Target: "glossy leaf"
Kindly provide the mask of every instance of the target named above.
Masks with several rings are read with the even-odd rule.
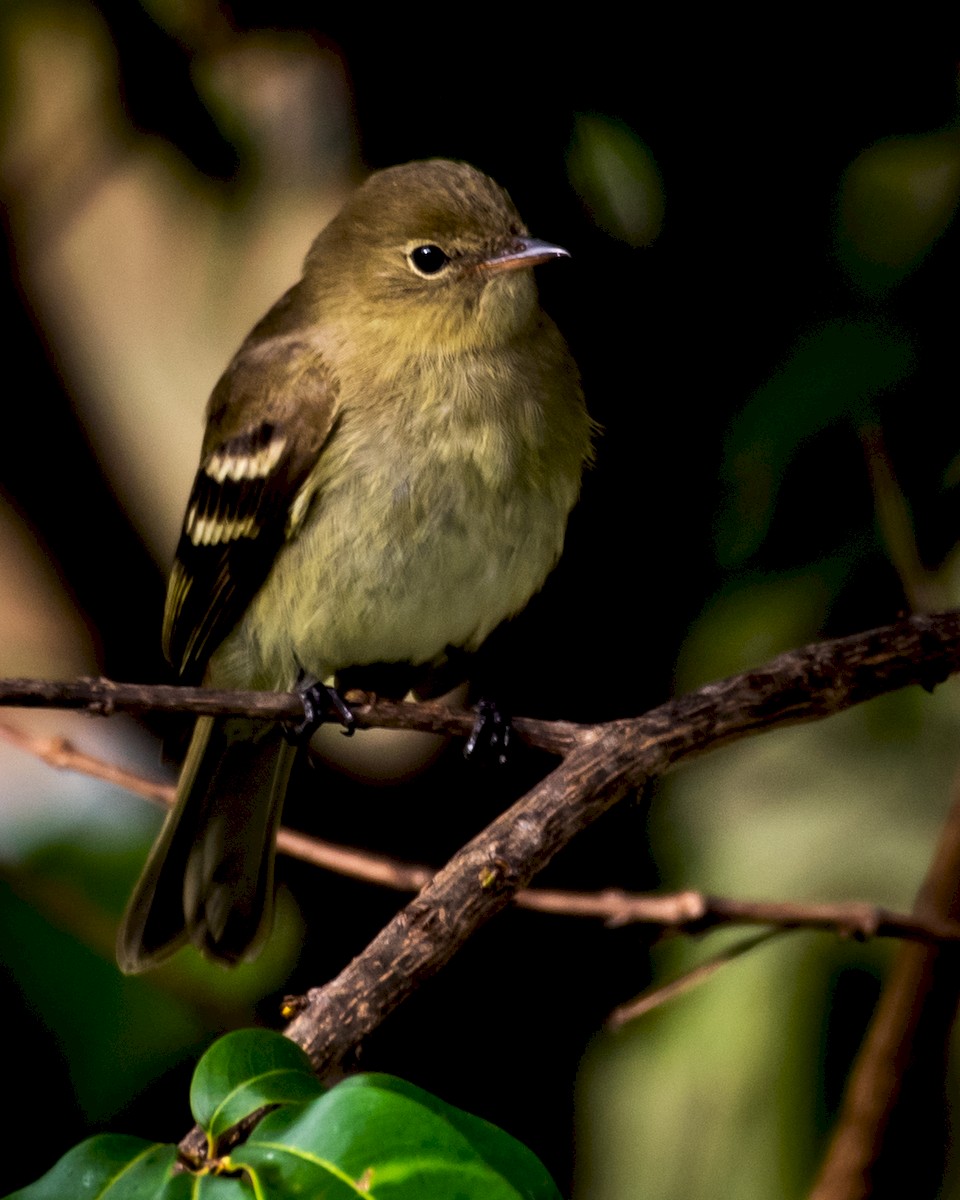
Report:
[[[227,1130],[260,1108],[277,1103],[301,1102],[314,1097],[324,1090],[312,1071],[305,1052],[288,1039],[272,1031],[247,1029],[236,1031],[218,1040],[202,1057],[194,1074],[190,1094],[191,1110],[196,1120],[214,1142]]]
[[[104,1134],[84,1141],[68,1152],[41,1179],[9,1196],[8,1200],[86,1200],[177,1200],[190,1196],[190,1176],[174,1175],[172,1169],[176,1160],[176,1148],[172,1145],[156,1144],[132,1136]]]
[[[464,1200],[558,1200],[558,1191],[538,1158],[503,1131],[403,1081],[382,1074],[351,1077],[315,1101],[299,1107],[291,1106],[268,1116],[254,1132],[249,1142],[234,1154],[233,1161],[265,1169],[264,1155],[271,1152],[270,1167],[282,1177],[301,1186],[317,1164],[326,1164],[331,1175],[353,1183],[367,1195],[398,1200],[456,1195]]]
[[[354,1076],[325,1093],[310,1072],[306,1056],[288,1040],[266,1031],[244,1030],[221,1039],[204,1055],[195,1074],[191,1096],[194,1112],[215,1142],[220,1133],[265,1104],[282,1105],[258,1124],[248,1139],[206,1174],[173,1173],[177,1149],[124,1136],[98,1136],[73,1149],[43,1178],[15,1195],[21,1200],[202,1200],[279,1200],[305,1196],[335,1200],[363,1197],[385,1200],[446,1200],[559,1200],[559,1193],[538,1158],[509,1135],[404,1081],[383,1075]]]
[[[349,1179],[332,1163],[315,1157],[304,1149],[281,1144],[248,1144],[230,1158],[232,1163],[244,1165],[263,1200],[284,1200],[288,1198],[308,1196],[317,1200],[354,1200],[361,1196],[366,1200],[372,1200],[378,1194]]]

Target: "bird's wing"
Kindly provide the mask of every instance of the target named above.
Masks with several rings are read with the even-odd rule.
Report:
[[[290,530],[290,512],[337,420],[337,387],[322,359],[301,345],[283,338],[281,346],[256,346],[256,353],[238,356],[213,393],[202,457],[193,485],[167,591],[163,630],[163,651],[183,680],[198,681],[210,656],[241,615],[265,579]]]

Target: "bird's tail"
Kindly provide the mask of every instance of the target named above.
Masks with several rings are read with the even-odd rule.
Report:
[[[118,934],[117,960],[124,973],[135,973],[157,964],[189,940],[207,956],[229,964],[254,957],[271,929],[275,841],[287,784],[298,749],[287,741],[280,726],[239,717],[203,717],[198,719],[179,782],[176,800],[131,897]]]

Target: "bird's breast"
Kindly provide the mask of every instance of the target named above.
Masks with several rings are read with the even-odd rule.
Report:
[[[237,674],[231,665],[256,660],[257,686],[290,687],[302,668],[322,679],[349,666],[375,662],[429,663],[451,646],[475,650],[498,623],[519,611],[540,587],[560,554],[568,512],[577,497],[582,459],[557,462],[542,408],[530,390],[507,396],[495,363],[443,390],[434,383],[387,397],[388,403],[344,405],[341,418],[308,483],[299,527],[280,553],[267,580],[217,659],[221,674]]]

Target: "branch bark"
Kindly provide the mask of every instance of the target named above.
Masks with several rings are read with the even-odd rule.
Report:
[[[762,669],[714,683],[636,719],[617,721],[582,732],[578,745],[549,776],[461,850],[336,979],[289,1005],[297,1013],[285,1032],[308,1052],[318,1072],[326,1071],[355,1046],[426,979],[442,967],[477,927],[493,916],[574,836],[620,799],[681,762],[760,731],[820,718],[913,682],[931,688],[960,667],[960,614],[911,618],[890,626],[781,655]]]
[[[0,679],[0,707],[83,709],[93,715],[108,716],[116,712],[159,712],[201,715],[243,715],[268,721],[301,721],[305,715],[302,702],[298,694],[212,689],[174,685],[153,685],[115,682],[99,676],[64,682],[25,678]],[[453,708],[435,700],[410,703],[389,700],[358,690],[345,693],[359,728],[409,730],[465,737],[472,731],[476,715],[470,710]],[[561,756],[576,745],[583,731],[591,728],[568,722],[519,717],[512,720],[516,733],[531,745]],[[340,715],[331,708],[330,717],[337,721]]]
[[[915,682],[929,690],[960,668],[960,613],[909,618],[885,627],[780,655],[763,668],[708,685],[637,718],[588,727],[566,727],[570,745],[559,767],[460,851],[335,980],[287,1004],[294,1017],[284,1032],[306,1050],[319,1074],[331,1068],[452,957],[475,930],[502,909],[574,836],[624,796],[686,761],[760,731],[818,719]],[[142,689],[138,699],[129,695],[122,684],[36,685],[14,680],[0,690],[0,704],[83,707],[101,712],[146,707],[213,712],[253,712],[271,720],[300,714],[295,698],[257,694],[181,696],[181,689]],[[437,705],[405,705],[390,714],[379,703],[367,706],[359,724],[428,729],[464,733],[468,714],[437,713]],[[202,1138],[194,1130],[181,1145],[188,1158],[203,1157]]]
[[[465,846],[336,979],[289,1005],[297,1014],[285,1032],[306,1050],[319,1073],[329,1069],[446,962],[479,926],[500,911],[561,848],[618,800],[683,762],[757,732],[821,718],[913,682],[930,688],[960,668],[960,614],[910,618],[894,625],[786,653],[761,669],[713,683],[635,719],[615,721],[582,733],[577,747],[542,782]]]

